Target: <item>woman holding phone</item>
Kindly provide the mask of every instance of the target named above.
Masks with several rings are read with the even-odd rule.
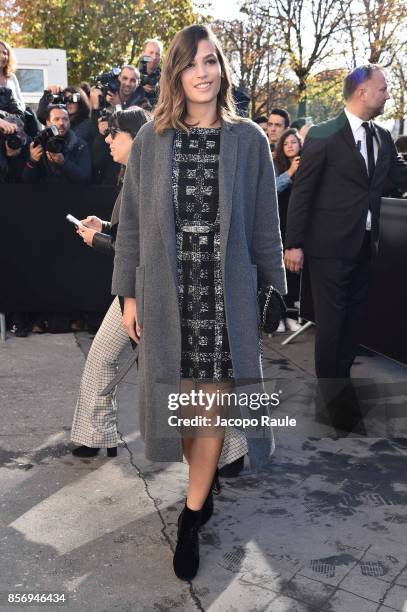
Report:
[[[102,448],[106,448],[108,457],[117,456],[118,435],[117,430],[117,408],[114,390],[104,398],[98,395],[116,375],[117,363],[120,354],[129,344],[129,338],[122,325],[122,312],[119,299],[115,297],[94,339],[88,355],[80,386],[71,432],[71,440],[79,445],[72,451],[73,455],[84,458],[97,455]],[[137,106],[113,113],[109,119],[109,125],[106,138],[113,160],[122,165],[122,177],[128,160],[134,138],[140,129],[150,118],[147,112]],[[121,200],[120,191],[113,210],[111,221],[104,221],[96,216],[92,215],[81,221],[82,225],[77,229],[77,233],[88,246],[114,257],[115,244]]]
[[[153,461],[188,461],[189,481],[186,501],[178,520],[178,540],[173,562],[175,574],[186,581],[196,576],[199,565],[198,529],[211,518],[213,503],[210,487],[224,442],[225,428],[217,425],[217,417],[226,413],[223,396],[249,380],[258,384],[262,378],[257,297],[257,283],[274,286],[285,293],[285,282],[273,167],[266,136],[257,125],[236,115],[232,101],[230,68],[217,39],[208,26],[192,25],[179,32],[170,45],[162,70],[159,99],[152,122],[141,129],[133,145],[125,177],[113,275],[113,293],[124,296],[124,324],[129,334],[139,345],[139,386],[138,391],[140,423],[147,458]],[[271,428],[264,427],[245,432],[252,469],[258,469],[266,464],[273,448]],[[196,427],[187,419],[194,416],[200,421]],[[199,393],[203,399],[198,405],[195,399]],[[177,414],[172,410],[178,401]]]

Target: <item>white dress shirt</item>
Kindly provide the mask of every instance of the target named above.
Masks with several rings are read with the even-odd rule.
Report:
[[[345,108],[344,111],[348,119],[354,137],[355,143],[364,159],[368,171],[368,158],[366,142],[366,132],[362,124],[365,120],[358,117]],[[376,163],[378,152],[378,144],[376,138],[373,137],[374,158]],[[371,211],[369,210],[367,215],[366,226],[366,230],[371,231]]]

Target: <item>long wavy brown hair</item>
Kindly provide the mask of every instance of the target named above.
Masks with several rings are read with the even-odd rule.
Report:
[[[287,158],[284,152],[284,145],[287,138],[292,135],[297,139],[299,146],[299,151],[298,155],[300,155],[302,150],[302,142],[297,130],[294,128],[287,128],[281,135],[277,143],[275,151],[274,160],[273,160],[277,171],[277,175],[281,174],[289,169],[291,164],[291,159]]]
[[[8,54],[8,62],[6,66],[4,68],[4,75],[6,78],[10,78],[15,72],[17,68],[17,61],[15,57],[15,55],[10,45],[4,41],[0,39],[0,47],[2,46],[7,50]]]
[[[217,99],[217,113],[219,119],[234,123],[243,120],[236,113],[232,95],[232,81],[229,63],[223,52],[219,41],[211,29],[204,25],[193,25],[185,28],[176,34],[171,43],[164,61],[161,75],[159,99],[154,114],[154,125],[156,133],[161,133],[167,129],[180,129],[188,133],[190,126],[185,123],[186,109],[186,99],[181,80],[181,72],[193,61],[197,51],[199,40],[207,40],[214,45],[221,68],[221,84]]]

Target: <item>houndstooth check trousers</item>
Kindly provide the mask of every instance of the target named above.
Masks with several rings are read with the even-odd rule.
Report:
[[[87,358],[81,381],[71,432],[71,439],[74,443],[91,447],[110,448],[118,445],[116,391],[102,398],[98,395],[113,379],[117,372],[119,356],[125,348],[129,346],[129,338],[122,324],[122,314],[119,301],[117,296],[112,303],[94,339]],[[234,461],[247,453],[247,441],[243,432],[232,427],[227,427],[221,456],[219,462],[220,467]]]

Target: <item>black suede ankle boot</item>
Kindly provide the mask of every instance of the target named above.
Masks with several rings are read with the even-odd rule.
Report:
[[[173,561],[173,566],[176,576],[182,580],[190,580],[195,577],[199,567],[199,547],[198,530],[201,525],[202,514],[202,510],[195,511],[188,508],[186,504],[178,520],[178,539]]]
[[[211,517],[213,513],[214,506],[213,499],[213,495],[212,490],[210,490],[202,508],[201,513],[201,526],[202,526],[208,522]]]

